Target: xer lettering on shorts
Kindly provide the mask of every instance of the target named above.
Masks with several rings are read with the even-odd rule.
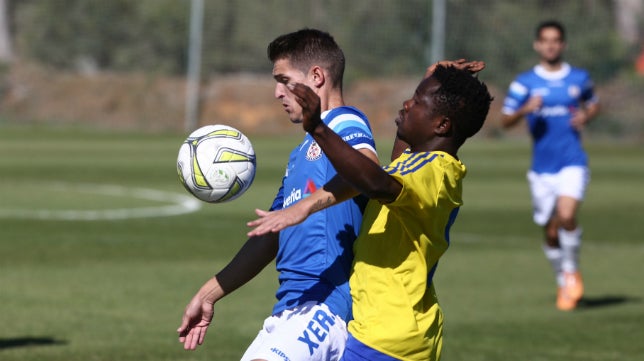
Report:
[[[304,343],[308,346],[310,355],[313,355],[314,351],[319,347],[319,343],[324,341],[328,335],[329,327],[335,324],[335,321],[325,312],[319,309],[312,317],[302,335],[297,340]]]

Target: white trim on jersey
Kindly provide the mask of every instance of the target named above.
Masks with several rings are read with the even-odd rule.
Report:
[[[535,74],[542,78],[546,80],[560,80],[566,77],[571,71],[571,66],[567,63],[564,62],[562,65],[562,68],[556,71],[549,71],[545,69],[542,65],[535,65],[534,70]]]
[[[364,120],[354,114],[342,114],[338,116],[337,116],[328,124],[329,128],[330,128],[335,131],[335,128],[341,123],[348,121],[356,122],[359,123],[368,129],[367,125],[364,121]]]
[[[354,146],[352,147],[357,150],[363,149],[367,149],[371,151],[377,156],[377,153],[375,149],[370,145],[366,143],[362,143]]]

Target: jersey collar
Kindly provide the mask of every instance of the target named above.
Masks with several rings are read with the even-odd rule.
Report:
[[[534,71],[538,76],[547,80],[559,80],[564,78],[571,72],[571,67],[568,63],[564,62],[560,70],[554,71],[549,71],[545,69],[542,65],[537,65],[534,67]]]

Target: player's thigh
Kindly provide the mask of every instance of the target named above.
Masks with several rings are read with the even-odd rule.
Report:
[[[581,203],[584,197],[587,185],[588,185],[590,177],[588,167],[575,166],[573,167],[567,167],[561,170],[557,175],[557,194],[558,198],[557,203],[557,214],[560,219],[565,220],[574,218]]]
[[[584,199],[585,192],[590,179],[590,172],[588,168],[583,166],[570,166],[562,169],[557,175],[557,195],[561,197],[567,197],[572,198],[580,202]]]
[[[557,197],[556,180],[553,174],[539,174],[529,170],[527,177],[530,188],[533,210],[533,219],[535,223],[541,226],[545,226],[551,218],[555,209]]]
[[[306,304],[284,312],[278,316],[274,316],[268,319],[261,331],[243,356],[242,361],[260,360],[277,361],[289,360],[293,361],[310,360],[338,360],[343,352],[347,336],[346,324],[341,318],[335,315],[324,305]]]

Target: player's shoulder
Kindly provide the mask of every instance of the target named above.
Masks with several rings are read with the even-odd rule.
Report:
[[[570,71],[576,73],[588,73],[588,70],[582,67],[576,66],[568,63],[566,64],[570,67]]]
[[[538,75],[536,71],[536,67],[532,67],[531,69],[525,70],[521,72],[516,76],[514,81],[523,84],[525,84],[533,82],[537,79],[538,79]]]
[[[580,78],[590,78],[590,74],[588,70],[584,68],[574,66],[570,66],[570,75],[571,77]]]
[[[352,106],[341,106],[330,110],[326,115],[324,121],[330,128],[337,132],[350,127],[356,127],[371,131],[371,128],[367,116],[357,108]]]
[[[340,116],[346,115],[358,117],[366,120],[367,118],[366,114],[357,108],[353,106],[347,106],[345,105],[334,108],[330,110],[327,116],[331,119]]]

